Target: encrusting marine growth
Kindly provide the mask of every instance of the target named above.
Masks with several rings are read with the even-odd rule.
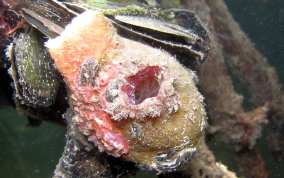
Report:
[[[181,66],[174,57],[163,51],[119,36],[109,20],[99,12],[88,10],[77,17],[69,24],[60,36],[50,40],[46,43],[57,68],[62,74],[70,89],[71,97],[71,102],[75,115],[72,120],[74,124],[78,125],[80,131],[87,136],[89,141],[93,142],[100,150],[117,157],[121,157],[126,160],[138,163],[142,168],[155,169],[161,172],[173,171],[182,166],[192,155],[203,136],[206,123],[206,118],[203,101],[203,97],[197,90],[196,86],[197,78],[194,72]]]

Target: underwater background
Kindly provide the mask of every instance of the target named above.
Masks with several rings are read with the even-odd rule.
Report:
[[[7,107],[0,110],[0,177],[16,178],[16,177],[39,178],[52,177],[53,173],[65,146],[65,136],[66,128],[45,122],[38,127],[32,127],[28,126],[28,121],[26,117],[19,114],[16,110],[11,107]],[[228,7],[234,18],[239,24],[243,30],[255,45],[256,48],[268,59],[270,64],[278,70],[279,79],[282,84],[284,83],[284,1],[278,0],[225,0]],[[272,158],[269,152],[267,137],[267,130],[264,128],[262,137],[258,141],[262,147],[261,150],[272,178],[280,177],[284,177],[284,163],[275,163]],[[213,150],[217,160],[228,166],[229,169],[238,173],[236,160],[232,160],[232,151],[221,143],[216,140],[212,140],[209,145],[211,150]],[[140,171],[136,177],[156,177],[155,172],[149,171]],[[241,90],[238,93],[244,94]]]

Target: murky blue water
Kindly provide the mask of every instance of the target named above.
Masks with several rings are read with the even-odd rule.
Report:
[[[40,127],[27,127],[28,121],[25,116],[21,116],[14,108],[10,107],[0,110],[0,177],[15,178],[43,178],[52,177],[56,165],[63,152],[65,144],[65,135],[66,129],[56,125],[45,122],[42,123]]]
[[[237,21],[242,29],[255,45],[255,46],[268,60],[269,64],[277,70],[279,78],[280,83],[284,84],[284,0],[225,0],[226,3],[235,20]],[[263,157],[267,165],[271,178],[280,178],[284,177],[284,162],[278,163],[274,162],[270,154],[268,142],[268,130],[265,126],[263,130],[262,137],[258,141]],[[230,158],[220,155],[216,154],[217,159],[223,160],[222,162],[234,169],[234,165],[231,164]]]
[[[18,177],[41,178],[52,177],[56,165],[63,151],[65,143],[65,133],[66,129],[62,127],[44,122],[40,127],[34,128],[25,126],[28,124],[27,119],[12,108],[8,107],[0,111],[0,177],[16,178]],[[236,21],[238,21],[241,27],[254,43],[257,48],[264,56],[268,58],[270,64],[276,68],[279,73],[280,82],[284,83],[284,1],[280,0],[270,0],[266,1],[256,0],[225,0]],[[262,147],[262,152],[267,163],[268,168],[272,177],[284,177],[284,163],[277,163],[273,162],[268,149],[266,134],[258,141]],[[217,159],[228,165],[231,170],[234,170],[236,162],[232,162],[230,157],[224,156],[224,152],[228,151],[228,155],[232,154],[227,148],[223,148],[223,144],[217,143],[210,146],[215,150]],[[156,177],[154,172],[143,171],[139,173],[140,177]]]

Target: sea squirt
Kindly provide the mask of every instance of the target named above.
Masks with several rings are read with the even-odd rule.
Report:
[[[100,12],[88,10],[73,19],[60,36],[50,40],[46,43],[57,68],[62,74],[69,87],[71,96],[71,102],[75,115],[71,121],[78,126],[81,132],[102,151],[114,156],[138,163],[142,168],[155,169],[160,172],[168,172],[176,170],[187,162],[195,151],[199,143],[203,138],[206,119],[203,101],[203,97],[198,91],[196,87],[197,78],[194,72],[185,68],[176,61],[176,59],[163,50],[154,48],[119,36],[109,20]]]

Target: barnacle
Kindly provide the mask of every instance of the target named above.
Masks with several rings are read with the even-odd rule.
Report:
[[[206,119],[202,95],[197,90],[196,86],[197,78],[194,72],[183,67],[176,59],[166,52],[119,36],[109,20],[99,12],[89,10],[75,18],[60,36],[47,42],[46,46],[48,47],[58,69],[63,75],[70,89],[72,102],[75,114],[72,120],[78,127],[81,132],[87,136],[89,141],[93,142],[100,150],[117,157],[121,157],[126,160],[138,163],[142,168],[155,169],[160,172],[174,171],[186,163],[190,158],[203,136]]]

